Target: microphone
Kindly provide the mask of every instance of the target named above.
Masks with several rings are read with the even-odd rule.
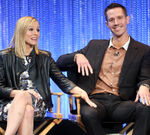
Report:
[[[118,56],[119,54],[119,52],[115,52],[114,55],[114,56]]]

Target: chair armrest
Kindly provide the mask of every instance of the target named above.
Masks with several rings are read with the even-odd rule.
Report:
[[[60,92],[54,92],[56,93],[52,92],[51,95],[62,96],[64,94]]]

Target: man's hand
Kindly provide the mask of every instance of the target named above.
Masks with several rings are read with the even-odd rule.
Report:
[[[82,54],[76,54],[74,58],[74,60],[76,63],[78,67],[78,73],[82,73],[82,76],[86,75],[87,77],[89,74],[89,73],[93,74],[93,70],[87,58]]]
[[[75,94],[76,94],[80,95],[82,99],[84,99],[87,104],[92,107],[96,108],[97,106],[95,103],[90,100],[87,93],[85,92],[87,91],[85,91],[79,87],[78,86],[74,87],[71,91],[70,89],[70,93]]]
[[[150,95],[149,88],[143,85],[141,85],[137,93],[135,101],[136,102],[140,101],[138,100],[141,99],[141,103],[143,104],[147,104],[145,105],[150,106]]]

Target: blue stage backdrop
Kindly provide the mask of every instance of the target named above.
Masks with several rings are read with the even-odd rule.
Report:
[[[0,50],[7,47],[12,37],[14,30],[16,21],[23,16],[33,16],[39,20],[41,36],[39,42],[39,48],[50,51],[52,55],[55,60],[62,54],[63,54],[75,51],[83,47],[92,39],[108,39],[111,37],[111,33],[107,28],[105,24],[104,10],[106,6],[112,2],[116,2],[122,4],[126,7],[128,11],[128,15],[130,16],[130,24],[128,25],[128,29],[131,36],[135,39],[146,44],[150,44],[150,0],[90,0],[0,0]],[[65,119],[68,115],[68,100],[67,95],[64,95],[62,99],[62,106],[61,110],[63,113]],[[58,87],[52,82],[51,87],[53,91],[60,91]],[[56,104],[56,99],[53,97],[53,103]]]

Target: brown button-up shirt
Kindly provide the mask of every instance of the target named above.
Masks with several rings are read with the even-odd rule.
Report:
[[[95,88],[91,94],[102,93],[110,93],[119,96],[119,91],[118,86],[119,78],[120,74],[124,59],[126,52],[127,49],[130,41],[130,37],[129,39],[125,44],[124,46],[118,49],[114,47],[110,39],[110,42],[109,47],[107,49],[105,53],[101,68],[97,82]]]

